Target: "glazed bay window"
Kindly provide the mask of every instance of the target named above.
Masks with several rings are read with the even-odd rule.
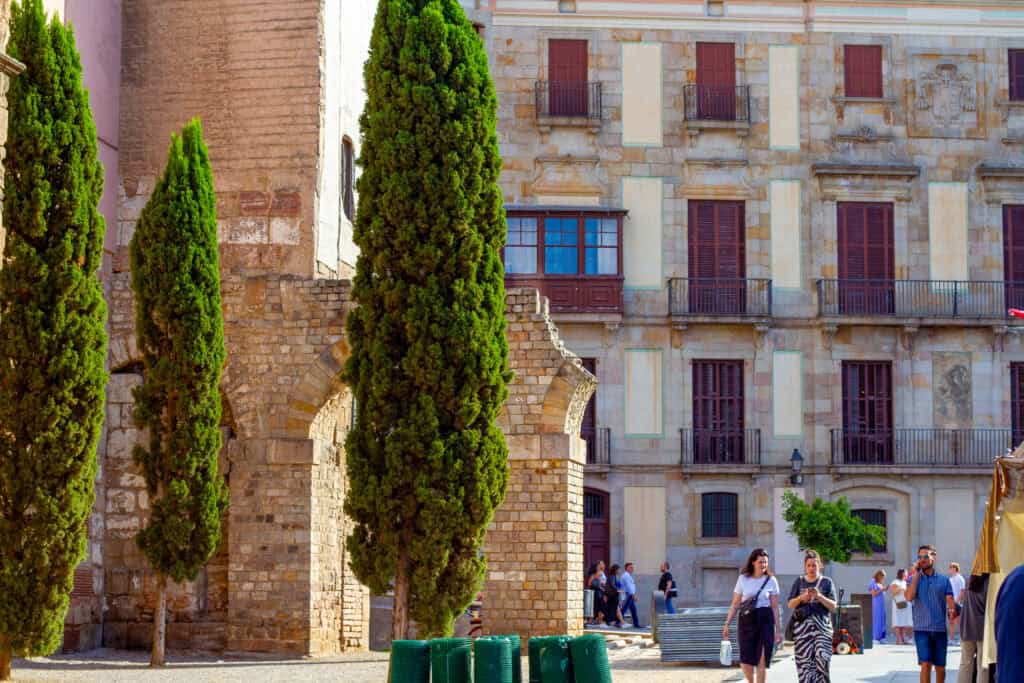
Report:
[[[507,287],[523,286],[536,287],[549,298],[552,311],[565,313],[622,312],[622,258],[621,251],[623,210],[591,208],[511,208],[507,209],[507,243],[503,254]]]

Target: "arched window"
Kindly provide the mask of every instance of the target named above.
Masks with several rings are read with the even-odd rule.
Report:
[[[701,536],[706,538],[723,537],[738,537],[738,496],[734,493],[722,492],[702,493],[702,531]]]
[[[350,139],[346,136],[343,140],[342,159],[342,194],[343,210],[344,214],[350,221],[354,219],[354,148]]]

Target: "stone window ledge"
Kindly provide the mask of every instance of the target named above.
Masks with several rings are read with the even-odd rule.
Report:
[[[997,107],[1009,109],[1024,109],[1024,100],[1011,100],[995,99],[995,106]]]
[[[694,539],[694,546],[739,546],[743,545],[743,539],[739,537],[707,537],[699,536]]]
[[[601,127],[601,119],[596,117],[584,116],[537,116],[537,122],[538,128],[541,132],[546,133],[550,132],[552,128],[583,128],[593,133],[599,132]]]
[[[895,106],[898,101],[896,97],[850,97],[837,95],[832,97],[831,100],[834,104],[841,106],[856,105],[866,105],[879,104],[887,106]]]
[[[896,561],[894,554],[889,551],[882,553],[875,553],[869,556],[863,553],[856,552],[852,553],[850,561],[846,564],[859,566],[870,565],[893,565]],[[887,576],[887,582],[896,576],[895,575],[891,577]]]

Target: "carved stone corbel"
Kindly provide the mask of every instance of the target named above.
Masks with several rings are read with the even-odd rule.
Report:
[[[770,326],[766,323],[758,323],[753,326],[753,339],[755,347],[758,351],[762,351],[764,346],[764,341],[767,334],[770,330]]]
[[[993,338],[992,336],[992,353],[1003,352],[1005,349],[1005,340],[1008,333],[1008,326],[1002,325],[996,325],[992,327]]]
[[[915,326],[908,325],[900,329],[900,342],[902,347],[908,352],[913,353],[919,328]]]
[[[838,325],[834,324],[826,324],[822,326],[823,342],[825,349],[832,351],[834,339],[838,331]]]

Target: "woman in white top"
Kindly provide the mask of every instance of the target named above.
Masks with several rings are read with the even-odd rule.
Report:
[[[896,640],[896,644],[909,644],[913,643],[912,632],[913,628],[912,605],[907,599],[905,594],[907,586],[905,578],[907,573],[902,568],[897,571],[896,579],[891,582],[889,589],[892,595],[893,606],[892,611],[892,625]]]
[[[782,633],[780,626],[779,599],[780,590],[777,580],[768,570],[768,553],[762,548],[756,548],[750,555],[734,589],[733,599],[722,631],[723,639],[729,639],[729,626],[735,613],[739,613],[737,640],[739,644],[741,668],[748,683],[754,683],[755,668],[757,683],[764,683],[775,645],[781,643]]]

